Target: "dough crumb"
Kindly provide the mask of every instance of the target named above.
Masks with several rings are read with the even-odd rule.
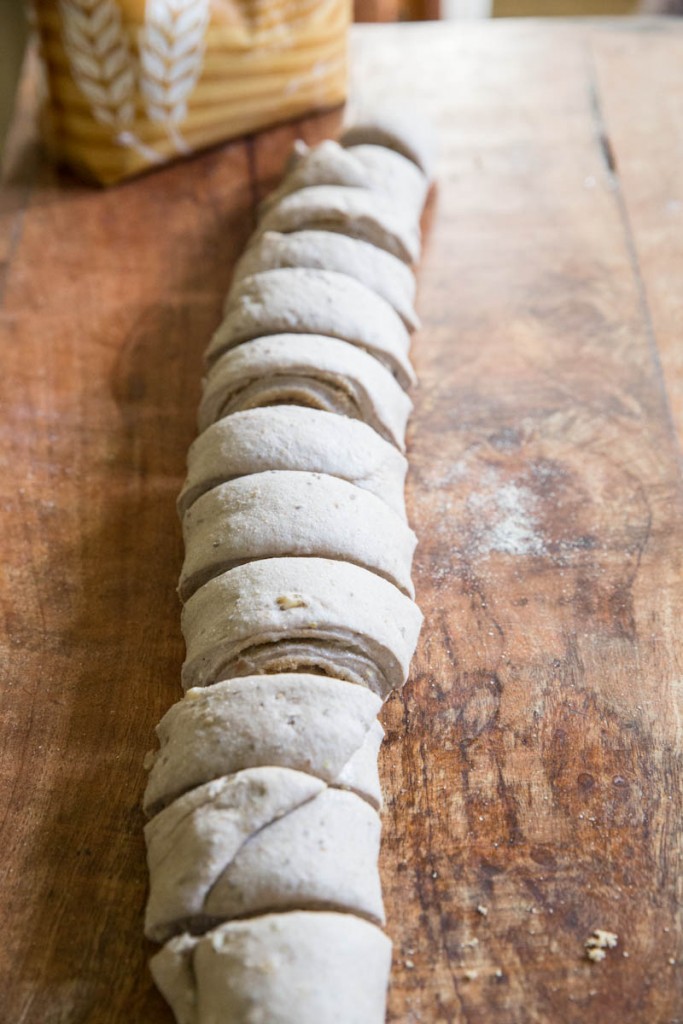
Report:
[[[618,942],[618,936],[614,933],[601,929],[595,929],[584,943],[587,958],[593,962],[602,962],[606,957],[605,949],[612,949],[616,947]]]
[[[484,917],[488,916],[488,908],[485,906],[480,904],[476,908],[477,913]]]
[[[300,594],[287,594],[277,597],[277,603],[282,610],[301,607],[306,607],[307,603]]]
[[[468,981],[475,981],[478,977],[478,971],[471,969],[465,971],[464,977]]]
[[[617,934],[601,929],[595,929],[587,944],[597,946],[600,948],[615,948],[618,942],[618,938]]]

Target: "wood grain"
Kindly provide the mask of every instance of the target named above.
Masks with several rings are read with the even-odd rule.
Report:
[[[595,17],[616,16],[636,13],[638,6],[638,0],[494,0],[494,17],[560,17],[564,18],[575,17]]]
[[[440,0],[354,0],[353,11],[355,22],[389,22],[396,21],[432,20],[440,18]]]
[[[679,69],[683,61],[683,35],[678,31],[674,39],[653,20],[647,48],[638,45],[639,36],[627,33],[595,36],[591,45],[595,75],[604,104],[602,114],[609,132],[610,146],[619,159],[617,170],[622,189],[625,216],[634,240],[635,253],[643,296],[651,320],[678,435],[683,440],[683,289],[681,282],[683,263],[683,165],[680,140],[683,135],[683,108],[679,100]],[[628,94],[617,85],[636,63],[638,67],[638,89]],[[668,57],[673,48],[675,55],[673,61]]]
[[[409,510],[420,537],[415,579],[426,622],[410,685],[385,708],[383,878],[396,957],[389,1019],[397,1024],[547,1024],[672,1024],[682,1019],[681,943],[680,610],[681,507],[680,468],[657,353],[661,323],[649,305],[661,275],[633,224],[633,180],[657,194],[644,160],[623,184],[619,167],[633,165],[650,112],[635,76],[612,73],[622,46],[640,63],[671,61],[667,79],[683,90],[679,30],[628,31],[617,25],[489,24],[358,29],[353,35],[354,91],[368,97],[406,94],[437,119],[442,148],[438,186],[428,211],[419,303],[424,325],[413,349],[421,381],[410,438]],[[251,228],[253,203],[281,168],[294,134],[315,140],[336,128],[331,116],[268,132],[108,192],[93,192],[18,153],[10,165],[6,204],[0,381],[2,417],[2,615],[0,795],[5,870],[0,877],[5,936],[0,952],[3,1015],[16,1024],[162,1024],[171,1018],[146,973],[141,924],[146,881],[141,827],[142,758],[161,712],[179,696],[180,637],[174,588],[181,554],[174,505],[197,404],[201,352],[216,321],[232,265]],[[584,959],[582,944],[596,926],[617,932],[620,944],[598,965]],[[637,145],[621,110],[641,102]]]

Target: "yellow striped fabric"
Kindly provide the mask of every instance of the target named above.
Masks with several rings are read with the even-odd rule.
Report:
[[[347,31],[351,15],[351,0],[56,0],[34,0],[49,100],[43,121],[49,146],[59,159],[65,160],[89,178],[107,185],[173,158],[276,123],[339,104],[345,99]]]

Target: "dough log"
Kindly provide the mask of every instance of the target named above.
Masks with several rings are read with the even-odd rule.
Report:
[[[416,539],[406,520],[403,492],[407,463],[402,452],[412,402],[404,390],[416,380],[408,357],[411,331],[416,328],[414,263],[419,256],[421,213],[432,176],[432,141],[410,118],[389,111],[346,131],[339,143],[299,144],[281,186],[261,204],[259,227],[236,269],[221,324],[207,347],[198,436],[188,455],[187,477],[178,501],[186,552],[179,583],[186,657],[182,670],[183,699],[171,707],[157,727],[158,748],[147,756],[149,776],[144,802],[150,886],[144,934],[165,945],[151,962],[152,975],[182,1024],[383,1024],[392,945],[380,929],[384,915],[378,866],[381,795],[377,760],[384,731],[376,718],[384,698],[406,680],[423,618],[412,598],[411,566]]]

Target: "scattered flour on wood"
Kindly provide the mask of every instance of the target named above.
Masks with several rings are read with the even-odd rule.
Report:
[[[467,508],[472,517],[472,551],[481,557],[495,552],[516,555],[543,555],[546,550],[535,512],[537,499],[529,487],[510,481],[502,480],[496,470],[490,470],[483,479],[484,487],[470,494],[467,500]]]

